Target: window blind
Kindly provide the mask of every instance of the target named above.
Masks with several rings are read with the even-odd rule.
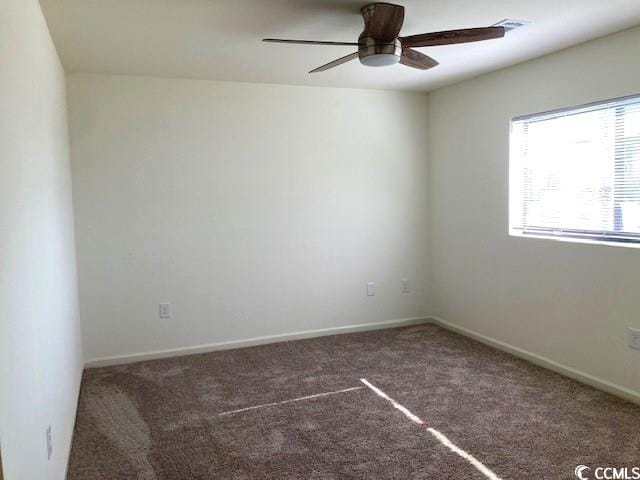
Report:
[[[640,242],[640,96],[602,102],[574,108],[515,118],[511,121],[510,155],[509,221],[511,234],[554,236],[620,242]]]

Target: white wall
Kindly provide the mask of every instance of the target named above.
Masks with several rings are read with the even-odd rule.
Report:
[[[0,3],[0,375],[0,439],[6,480],[36,480],[63,479],[70,445],[82,365],[77,296],[64,74],[51,40],[37,0],[5,0]],[[45,430],[50,423],[52,427],[53,450],[51,460],[47,460]]]
[[[508,237],[508,144],[509,122],[512,117],[640,92],[640,27],[434,92],[430,96],[430,194],[433,301],[433,313],[444,320],[536,354],[625,388],[640,392],[640,352],[627,348],[626,329],[630,326],[640,327],[640,249]]]
[[[86,359],[130,354],[425,315],[429,311],[426,295],[426,124],[426,95],[361,90],[314,88],[134,77],[73,74],[68,77],[72,161],[80,282],[80,299]],[[158,319],[158,302],[172,302],[174,318]],[[400,293],[400,278],[409,277],[413,291],[409,295]],[[378,296],[366,297],[366,281],[378,282]]]

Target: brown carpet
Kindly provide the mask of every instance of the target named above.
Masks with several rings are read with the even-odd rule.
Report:
[[[420,326],[334,336],[89,370],[85,372],[68,475],[69,480],[313,479],[487,479],[483,473],[432,435],[427,428],[434,428],[503,479],[573,479],[576,465],[630,467],[640,467],[640,407],[629,403],[432,325]],[[426,422],[421,426],[362,384],[363,377]],[[223,415],[219,413],[356,387],[362,388]]]

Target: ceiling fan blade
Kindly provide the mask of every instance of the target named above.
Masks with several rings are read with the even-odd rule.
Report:
[[[434,59],[415,50],[408,48],[403,48],[400,61],[401,64],[414,68],[422,70],[426,70],[434,67],[440,64]]]
[[[472,42],[488,40],[503,37],[505,34],[505,27],[487,27],[483,28],[473,28],[436,32],[414,35],[400,38],[403,47],[416,47],[433,46],[455,44]]]
[[[403,24],[404,18],[404,6],[387,3],[373,3],[363,7],[361,10],[365,23],[365,29],[362,36],[368,36],[378,40],[393,42],[397,37]]]
[[[345,56],[328,63],[317,68],[308,73],[315,73],[325,71],[350,61],[354,59],[358,58],[358,51],[353,53]]]
[[[358,46],[358,43],[348,42],[319,41],[303,40],[277,39],[271,38],[266,38],[262,40],[263,42],[280,43],[298,44],[317,45],[327,45],[350,46]]]

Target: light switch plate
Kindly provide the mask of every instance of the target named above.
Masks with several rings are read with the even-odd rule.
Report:
[[[49,425],[46,430],[46,437],[47,455],[47,459],[50,460],[52,455],[52,442],[51,425]]]
[[[159,317],[162,318],[170,318],[171,316],[171,304],[169,303],[160,303],[159,306]]]
[[[374,282],[368,282],[367,285],[367,296],[375,296],[376,292],[376,283]]]
[[[629,346],[632,348],[640,350],[640,329],[630,328],[629,329]]]

